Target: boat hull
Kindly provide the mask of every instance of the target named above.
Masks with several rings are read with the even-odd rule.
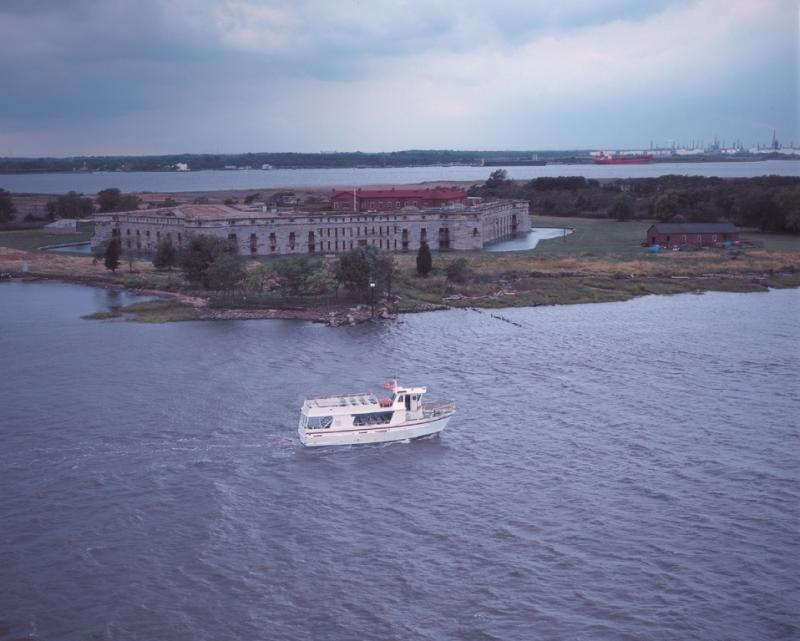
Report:
[[[375,426],[368,429],[354,429],[330,431],[326,430],[304,430],[301,426],[298,430],[301,442],[307,447],[367,444],[391,442],[417,439],[435,434],[443,430],[453,414],[448,415],[437,417],[427,421],[420,421],[405,425],[389,426]]]

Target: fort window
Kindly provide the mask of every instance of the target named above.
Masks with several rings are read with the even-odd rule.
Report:
[[[132,245],[132,242],[130,238],[128,238],[126,242],[128,248],[130,249]]]
[[[126,231],[127,236],[128,235],[131,235],[131,230],[129,227]]]
[[[146,230],[145,234],[148,239],[150,236],[150,231],[148,230]]]
[[[289,246],[291,250],[295,250],[295,232],[290,232],[289,237]]]
[[[440,228],[438,235],[438,241],[439,249],[445,250],[450,248],[449,228]]]
[[[157,231],[156,234],[157,241],[161,242],[160,241],[161,236],[160,231]]]
[[[421,228],[420,235],[420,242],[427,242],[427,232],[426,228]]]
[[[180,233],[178,233],[178,244],[181,245],[182,241],[182,234]]]
[[[478,228],[476,227],[474,227],[472,233],[474,237],[478,236],[479,234]]]
[[[314,232],[309,230],[308,235],[308,249],[309,253],[313,254],[315,251],[315,239]]]

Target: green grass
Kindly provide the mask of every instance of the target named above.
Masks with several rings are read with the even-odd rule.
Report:
[[[92,231],[87,231],[72,233],[62,233],[60,234],[50,233],[42,229],[33,229],[30,230],[4,231],[0,232],[0,246],[3,246],[26,251],[36,251],[40,247],[44,246],[83,242],[87,242],[91,239]]]
[[[201,317],[197,309],[192,306],[170,300],[154,300],[137,303],[133,303],[122,307],[119,311],[125,314],[134,314],[133,318],[136,322],[151,323],[159,323],[177,321],[195,320]]]
[[[128,315],[132,321],[147,323],[158,323],[199,319],[202,315],[192,306],[169,300],[154,300],[130,304],[117,309],[96,312],[81,317],[87,320],[104,320],[122,317]]]
[[[654,221],[633,221],[621,222],[605,219],[568,218],[536,216],[531,219],[533,227],[574,227],[574,232],[564,237],[541,241],[533,252],[537,255],[564,256],[606,256],[610,254],[622,259],[632,259],[642,256],[645,250],[640,245],[646,238],[646,232]]]
[[[572,227],[575,231],[565,237],[541,241],[533,251],[535,255],[564,256],[613,256],[624,260],[640,258],[646,254],[646,249],[640,246],[645,241],[647,229],[657,221],[650,220],[621,222],[605,219],[570,218],[546,216],[534,216],[532,220],[533,227]],[[800,235],[784,233],[774,233],[751,230],[743,230],[740,235],[741,239],[754,242],[769,250],[790,251],[800,252]]]
[[[101,311],[82,316],[81,318],[87,320],[104,320],[121,317],[122,314],[118,311]]]
[[[793,251],[800,252],[800,235],[796,234],[765,232],[750,230],[740,232],[740,238],[758,244],[763,244],[764,249],[780,251]]]

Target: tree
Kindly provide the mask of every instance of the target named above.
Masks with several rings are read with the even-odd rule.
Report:
[[[427,276],[432,269],[432,258],[430,250],[426,242],[422,242],[417,254],[416,261],[417,273],[421,276]]]
[[[118,204],[121,198],[121,191],[117,188],[108,188],[98,192],[97,195],[96,200],[99,212],[108,212],[115,211]]]
[[[671,219],[683,209],[687,206],[687,197],[685,192],[668,191],[658,196],[654,203],[654,213],[656,218],[663,222],[669,221]]]
[[[501,187],[511,182],[508,178],[506,170],[501,168],[496,170],[491,173],[484,186],[487,188],[494,188]]]
[[[94,210],[94,206],[92,200],[79,194],[74,191],[70,191],[65,195],[59,196],[47,203],[48,216],[52,219],[59,218],[77,218],[86,217],[92,214]]]
[[[16,210],[10,193],[0,187],[0,223],[10,222],[14,218],[14,214]]]
[[[318,261],[312,261],[308,258],[304,256],[294,256],[276,262],[274,266],[274,270],[279,280],[281,290],[285,293],[296,294],[305,293],[310,278],[319,265]]]
[[[108,188],[98,192],[97,197],[98,210],[101,212],[126,211],[132,211],[138,209],[140,199],[133,194],[122,194],[118,188]]]
[[[187,248],[179,253],[178,262],[184,276],[188,282],[201,285],[205,288],[210,288],[221,283],[227,284],[228,280],[227,276],[224,272],[228,269],[231,273],[231,280],[234,275],[242,276],[241,260],[236,246],[228,240],[212,236],[200,235],[192,238]],[[221,261],[219,265],[212,270],[211,268],[217,261]],[[229,255],[234,260],[226,260]]]
[[[152,262],[157,269],[163,269],[167,268],[170,272],[177,263],[177,252],[170,240],[164,239],[159,242],[156,249],[156,254]]]
[[[112,238],[106,249],[104,263],[105,267],[113,272],[114,272],[120,263],[119,256],[120,258],[120,241],[116,238]]]
[[[614,218],[619,221],[626,221],[633,217],[634,211],[633,205],[629,197],[623,196],[619,196],[608,210],[607,214],[609,218]]]
[[[237,255],[233,253],[222,253],[215,258],[206,270],[205,275],[207,288],[218,290],[228,290],[233,288],[245,278],[245,271],[241,258]]]
[[[375,283],[375,287],[379,293],[388,292],[391,286],[394,264],[391,254],[380,250],[372,245],[357,247],[341,255],[336,263],[335,274],[336,281],[351,291],[364,295],[368,294],[371,290],[370,283]]]

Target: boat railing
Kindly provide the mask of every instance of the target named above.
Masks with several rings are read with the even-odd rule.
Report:
[[[451,401],[442,401],[438,402],[425,402],[422,407],[423,415],[427,417],[433,417],[448,414],[455,412],[455,403]]]
[[[308,401],[315,400],[319,400],[336,399],[358,397],[372,397],[375,395],[369,392],[365,392],[363,393],[353,393],[342,395],[325,395],[309,396],[304,399]]]

